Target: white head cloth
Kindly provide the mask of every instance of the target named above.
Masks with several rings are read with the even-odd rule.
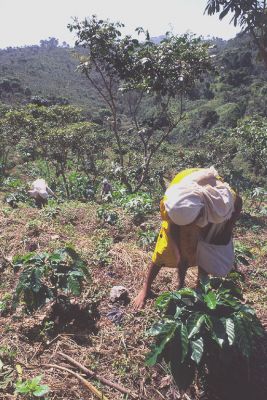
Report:
[[[47,189],[47,185],[44,179],[40,178],[37,178],[32,184],[32,190],[29,190],[28,192],[30,196],[34,198],[38,196],[38,195],[42,197],[43,199],[47,199],[48,197]]]
[[[166,192],[164,201],[166,210],[171,220],[178,225],[188,225],[196,220],[196,224],[201,227],[206,226],[209,222],[217,224],[229,220],[234,210],[234,201],[232,193],[228,184],[216,180],[217,172],[213,167],[209,169],[198,171],[189,175],[180,182],[171,186]],[[207,183],[203,186],[197,183],[201,181]]]

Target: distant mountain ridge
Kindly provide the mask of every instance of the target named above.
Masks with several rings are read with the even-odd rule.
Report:
[[[22,48],[9,48],[5,50],[0,50],[0,69],[1,73],[0,84],[0,100],[5,103],[12,104],[17,104],[29,102],[32,96],[48,97],[53,98],[62,98],[71,103],[83,106],[90,104],[98,105],[98,96],[93,88],[89,84],[85,77],[76,70],[78,63],[77,54],[78,50],[65,47],[46,48],[42,48],[38,46],[31,46]]]
[[[24,104],[33,100],[42,102],[42,98],[49,103],[55,103],[60,104],[69,103],[83,107],[91,116],[100,115],[105,107],[97,92],[80,72],[76,71],[78,60],[77,55],[85,50],[78,48],[69,48],[66,43],[60,47],[56,39],[51,38],[47,41],[42,41],[42,46],[31,46],[20,48],[8,48],[0,51],[0,101],[9,105]],[[228,112],[230,108],[235,115],[232,120],[226,119],[225,123],[234,125],[237,118],[245,113],[257,112],[263,115],[267,115],[267,107],[262,94],[267,86],[267,73],[263,65],[256,62],[256,52],[248,36],[239,34],[235,39],[226,41],[219,38],[210,38],[214,46],[211,50],[214,56],[217,70],[215,75],[205,77],[189,95],[189,101],[185,108],[192,113],[192,119],[185,131],[190,130],[190,134],[196,130],[200,132],[204,129],[209,129],[210,125],[223,120],[226,106]],[[152,37],[153,43],[158,43],[166,36],[162,35],[157,37]],[[201,116],[202,125],[190,126],[200,120],[199,112]]]

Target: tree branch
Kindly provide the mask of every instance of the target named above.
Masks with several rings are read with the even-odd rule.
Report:
[[[73,365],[77,367],[92,378],[96,379],[100,382],[109,386],[121,392],[130,396],[135,399],[137,399],[137,395],[133,393],[129,390],[118,384],[110,381],[103,377],[95,373],[94,371],[90,370],[69,356],[61,352],[57,352],[60,356],[68,361]]]
[[[74,376],[92,393],[100,399],[103,400],[108,400],[108,398],[101,392],[96,388],[89,382],[81,376],[73,371],[67,368],[54,364],[44,364],[41,366],[48,368],[53,368],[61,370],[67,372],[72,375]]]

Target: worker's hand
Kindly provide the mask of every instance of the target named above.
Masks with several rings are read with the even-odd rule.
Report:
[[[145,290],[143,288],[135,298],[133,301],[133,305],[135,310],[139,310],[143,308],[145,304],[147,296],[147,294]]]

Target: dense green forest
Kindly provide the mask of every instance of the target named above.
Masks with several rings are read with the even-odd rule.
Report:
[[[0,271],[2,278],[0,284],[0,397],[4,399],[44,399],[71,400],[75,399],[206,400],[262,400],[266,398],[266,339],[262,330],[266,325],[266,267],[267,103],[267,68],[248,32],[244,32],[227,41],[219,38],[203,39],[190,34],[178,36],[169,33],[158,38],[150,38],[149,33],[138,27],[138,39],[121,35],[122,24],[99,20],[94,15],[88,23],[75,21],[68,28],[75,32],[77,41],[74,48],[53,38],[40,41],[40,45],[0,50]],[[131,302],[140,288],[160,227],[159,202],[172,177],[184,168],[212,166],[243,198],[243,211],[235,231],[235,271],[225,278],[213,278],[202,281],[198,288],[194,289],[197,278],[195,269],[187,274],[185,288],[178,291],[175,273],[167,268],[160,272],[155,288],[158,295],[155,308],[153,299],[149,299],[146,310],[135,310]],[[29,196],[30,182],[43,177],[56,195],[41,209]],[[123,285],[122,296],[113,301],[111,291],[117,285]],[[109,196],[103,196],[103,184],[107,179],[111,186]]]

